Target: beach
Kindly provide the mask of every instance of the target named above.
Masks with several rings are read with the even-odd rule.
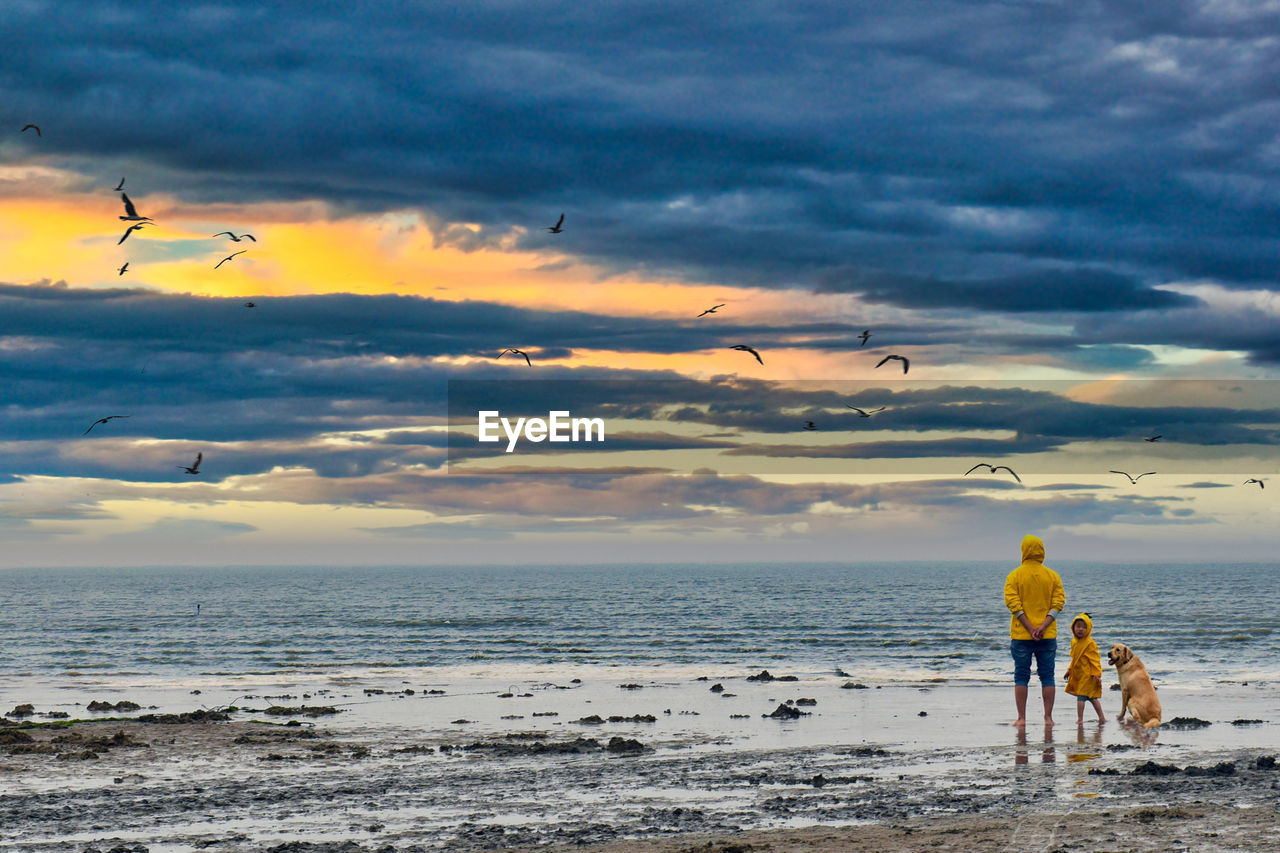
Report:
[[[682,851],[991,849],[1250,850],[1253,832],[1276,827],[1280,671],[1276,669],[1278,595],[1268,567],[1070,566],[1066,571],[1069,601],[1088,602],[1102,644],[1123,639],[1139,650],[1158,688],[1166,723],[1154,732],[1119,724],[1115,671],[1104,671],[1104,722],[1076,726],[1074,700],[1059,688],[1052,729],[1042,726],[1039,691],[1032,690],[1026,729],[1015,728],[1001,570],[969,564],[924,564],[438,569],[56,570],[6,574],[0,629],[8,661],[0,683],[0,853],[329,853],[514,850]],[[1110,579],[1118,572],[1147,583],[1157,597],[1159,618],[1131,616]],[[1227,591],[1254,589],[1248,602]]]
[[[1075,708],[1060,699],[1054,728],[1013,729],[1011,691],[1004,685],[947,682],[875,683],[850,672],[734,671],[719,668],[553,667],[494,670],[493,665],[426,672],[266,676],[185,690],[175,683],[84,695],[75,683],[35,692],[30,716],[7,716],[0,730],[0,851],[264,851],[561,850],[638,851],[1018,849],[1267,850],[1262,840],[1277,824],[1280,776],[1274,765],[1280,694],[1272,684],[1221,683],[1205,690],[1163,690],[1167,726],[1153,733],[1114,722],[1075,724]],[[1118,692],[1103,697],[1109,717],[1119,706]]]

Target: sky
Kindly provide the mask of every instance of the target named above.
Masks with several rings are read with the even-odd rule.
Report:
[[[684,2],[419,4],[249,3],[10,2],[0,50],[0,566],[324,565],[1016,559],[1023,533],[1044,537],[1048,560],[1274,561],[1280,484],[1280,4],[1272,2]],[[607,424],[601,445],[523,445],[514,453],[475,441],[481,405],[518,417],[563,410]],[[126,234],[122,190],[152,223]]]

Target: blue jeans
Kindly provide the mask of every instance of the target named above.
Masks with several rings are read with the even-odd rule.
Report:
[[[1010,649],[1014,663],[1014,683],[1018,686],[1028,686],[1030,681],[1030,671],[1032,656],[1036,658],[1036,666],[1042,687],[1051,687],[1055,685],[1054,671],[1057,643],[1055,638],[1050,639],[1032,640],[1010,639]]]

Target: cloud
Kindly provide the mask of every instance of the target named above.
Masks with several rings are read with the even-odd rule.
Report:
[[[227,536],[249,533],[258,529],[254,526],[246,523],[221,521],[201,518],[179,517],[164,517],[156,520],[145,529],[107,535],[108,539],[114,541],[139,541],[151,544],[164,541],[191,542],[210,540],[221,540]]]
[[[1195,297],[1142,285],[1132,277],[1104,271],[1080,268],[1069,270],[1048,269],[995,278],[968,280],[948,280],[864,270],[842,277],[826,274],[819,288],[823,291],[844,291],[856,293],[864,300],[915,308],[955,307],[1014,313],[1039,312],[1127,312],[1144,309],[1190,308],[1203,304]]]
[[[464,16],[447,7],[385,6],[368,10],[354,32],[339,12],[279,3],[159,17],[150,3],[70,3],[56,20],[31,7],[13,9],[13,27],[27,35],[0,56],[0,85],[13,113],[41,117],[46,137],[10,143],[10,149],[89,167],[109,186],[119,177],[196,202],[327,198],[347,212],[421,208],[444,222],[478,224],[456,238],[472,245],[523,228],[523,247],[551,246],[620,269],[663,271],[694,278],[806,287],[855,256],[871,268],[926,283],[927,297],[949,303],[970,298],[944,282],[988,281],[971,296],[999,311],[1000,285],[1055,263],[1066,277],[1113,276],[1121,303],[1140,308],[1176,302],[1149,284],[1189,276],[1211,276],[1231,285],[1274,282],[1280,274],[1269,81],[1280,49],[1263,36],[1277,16],[1264,6],[1168,4],[1156,13],[1132,5],[1084,6],[930,3],[927,23],[916,7],[821,2],[783,11],[769,4],[710,5],[663,2],[575,10],[571,26],[538,2],[475,2]],[[1015,312],[1099,302],[1090,288],[1061,295],[1012,291]],[[565,210],[565,234],[540,231]]]

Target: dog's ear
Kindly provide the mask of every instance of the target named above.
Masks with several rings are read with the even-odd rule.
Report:
[[[1120,661],[1124,663],[1129,661],[1133,658],[1133,654],[1127,646],[1120,645]]]

